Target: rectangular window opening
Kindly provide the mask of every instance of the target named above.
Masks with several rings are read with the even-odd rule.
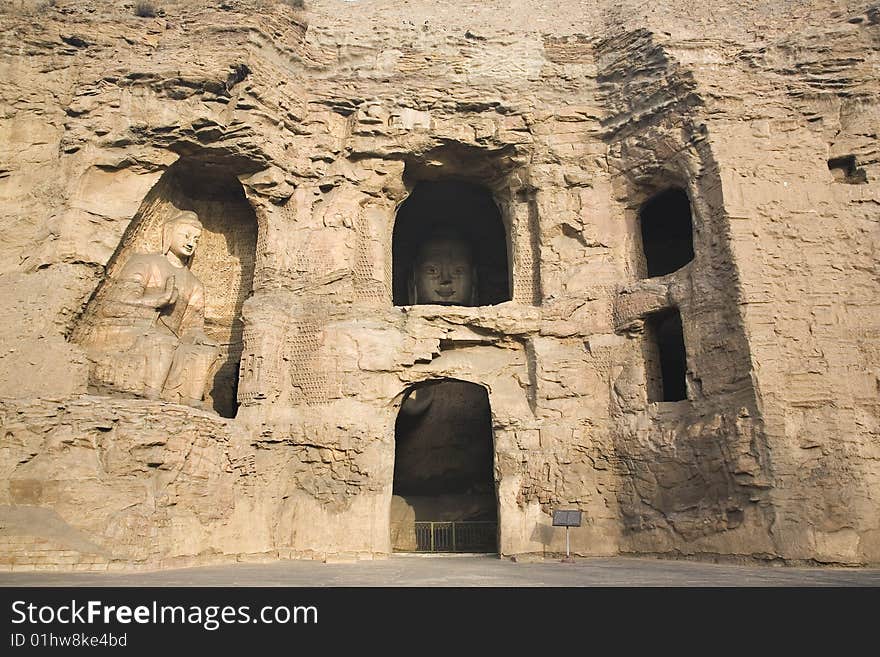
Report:
[[[686,378],[687,364],[681,316],[678,308],[672,308],[652,315],[646,321],[644,351],[645,355],[648,392],[648,402],[666,402],[687,400]]]

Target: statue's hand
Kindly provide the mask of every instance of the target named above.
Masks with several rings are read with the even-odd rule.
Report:
[[[166,282],[165,289],[159,300],[162,305],[157,307],[163,307],[175,304],[179,296],[179,292],[175,285],[175,277],[170,275]]]
[[[175,278],[172,276],[166,280],[165,288],[160,292],[155,294],[150,294],[142,296],[142,303],[147,306],[157,309],[161,309],[175,304],[179,296],[179,292],[175,285]]]

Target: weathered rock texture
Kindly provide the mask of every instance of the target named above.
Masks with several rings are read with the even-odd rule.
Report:
[[[166,565],[238,558],[381,556],[390,552],[396,416],[406,390],[424,380],[451,378],[483,385],[490,399],[500,554],[563,551],[565,533],[550,526],[553,508],[581,508],[585,526],[570,532],[576,554],[716,555],[844,564],[880,563],[880,284],[878,280],[880,7],[854,1],[614,2],[311,0],[305,13],[275,1],[163,2],[159,18],[137,18],[130,7],[106,0],[12,1],[0,14],[0,323],[0,561],[7,566],[99,568]],[[192,265],[208,289],[207,323],[226,355],[210,398],[218,414],[166,403],[92,395],[79,334],[108,275],[128,253],[149,247],[171,206],[196,210],[205,224],[204,259]],[[458,180],[485,187],[497,203],[507,236],[510,302],[474,308],[393,305],[392,236],[397,209],[419,181]],[[694,259],[673,273],[646,279],[638,210],[653,194],[671,187],[685,190],[691,202]],[[648,401],[649,379],[656,376],[649,319],[669,307],[681,312],[687,365],[685,401]]]

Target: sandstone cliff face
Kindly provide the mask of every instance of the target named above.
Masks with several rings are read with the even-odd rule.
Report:
[[[851,564],[880,563],[879,447],[880,377],[878,82],[880,7],[860,2],[733,3],[415,2],[312,0],[304,12],[274,1],[161,2],[161,15],[143,19],[115,1],[16,1],[0,14],[0,295],[7,308],[0,322],[0,560],[10,568],[156,566],[240,558],[380,556],[390,552],[396,415],[410,385],[446,377],[478,384],[489,392],[501,554],[563,551],[565,534],[549,526],[554,508],[581,508],[585,526],[572,531],[572,549],[582,555],[632,553],[693,554]],[[88,388],[88,362],[79,341],[106,280],[129,254],[156,247],[156,227],[177,206],[202,215],[206,238],[192,268],[208,288],[207,329],[226,349],[209,401],[215,413],[160,402],[99,395]],[[510,301],[481,307],[394,306],[393,235],[397,210],[421,181],[460,180],[486,188],[498,206],[507,241]],[[639,225],[644,202],[667,189],[682,189],[690,200],[694,260],[670,273],[648,278]],[[652,318],[673,308],[681,318],[686,365],[685,400],[657,401]]]

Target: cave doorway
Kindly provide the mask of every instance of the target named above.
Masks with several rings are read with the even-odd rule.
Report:
[[[498,519],[494,467],[494,445],[488,394],[482,386],[460,380],[444,379],[414,386],[406,391],[395,425],[395,460],[391,512],[392,550],[402,552],[497,552]]]

